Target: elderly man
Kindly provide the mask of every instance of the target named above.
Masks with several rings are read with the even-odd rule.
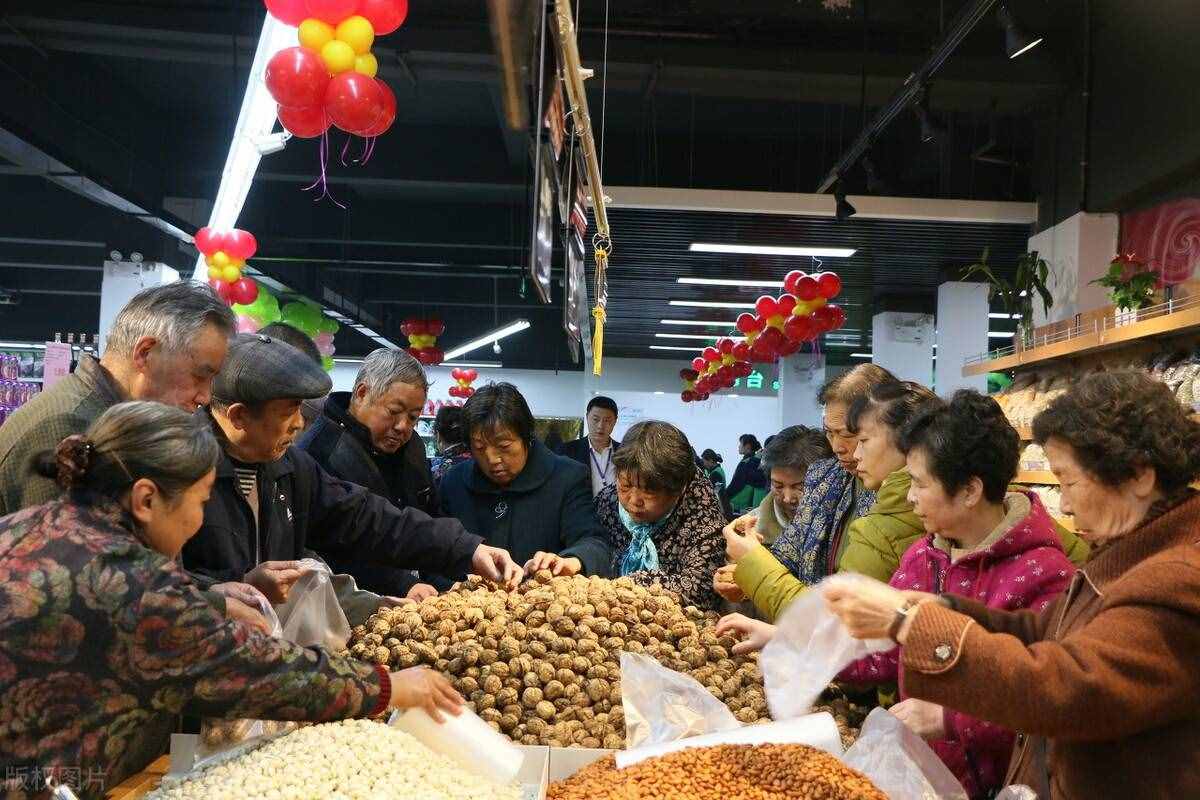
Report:
[[[0,426],[0,517],[56,498],[60,491],[52,481],[29,474],[28,461],[34,454],[55,448],[66,436],[83,433],[107,408],[125,400],[153,400],[191,411],[209,401],[212,382],[221,365],[236,324],[231,310],[208,287],[186,281],[142,290],[119,312],[108,335],[103,356],[98,360],[85,354],[74,373],[31,400]]]
[[[433,519],[416,508],[400,508],[363,487],[330,477],[310,456],[291,445],[301,427],[301,400],[325,395],[332,386],[327,373],[293,347],[263,334],[237,336],[215,385],[209,415],[223,451],[201,529],[183,548],[183,564],[202,581],[246,581],[263,592],[274,603],[282,602],[301,573],[298,561],[317,552],[354,552],[362,559],[400,569],[418,569],[458,576],[469,571],[514,585],[523,572],[506,551],[484,545],[481,537],[468,533],[456,519]],[[351,625],[362,623],[384,600],[339,577],[334,584]]]
[[[422,365],[405,350],[382,348],[371,352],[363,362],[351,392],[334,392],[324,401],[322,414],[299,440],[297,445],[334,477],[364,486],[400,508],[411,507],[438,516],[438,502],[423,439],[414,431],[427,401],[428,380]],[[399,594],[418,601],[437,593],[431,583],[421,583],[415,574],[363,560],[354,553],[322,552],[336,570],[353,575],[362,587],[385,595]],[[431,576],[429,582],[448,587],[448,582]]]

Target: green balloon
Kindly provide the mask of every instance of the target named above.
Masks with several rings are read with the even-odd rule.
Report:
[[[327,371],[331,371],[334,367],[334,362],[331,356],[322,356],[322,364],[323,368]]]
[[[319,328],[319,333],[336,334],[340,327],[339,323],[335,320],[329,317],[322,316],[322,319]]]

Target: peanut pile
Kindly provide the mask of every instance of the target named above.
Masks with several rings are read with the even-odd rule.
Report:
[[[684,750],[645,760],[618,771],[611,755],[585,768],[567,780],[551,785],[547,800],[743,800],[886,800],[886,796],[865,777],[825,752],[806,745],[725,745]]]
[[[512,592],[495,589],[476,578],[418,605],[381,610],[353,632],[350,655],[397,669],[425,664],[448,675],[476,712],[493,727],[521,744],[622,749],[626,740],[619,665],[621,651],[647,654],[668,668],[691,675],[728,706],[740,722],[750,724],[769,718],[757,656],[732,656],[733,638],[715,636],[716,613],[681,607],[675,594],[660,589],[640,587],[628,578],[557,577],[544,570]]]

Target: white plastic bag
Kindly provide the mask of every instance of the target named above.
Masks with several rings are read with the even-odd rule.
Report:
[[[298,563],[305,573],[291,588],[286,602],[278,607],[278,614],[282,627],[281,637],[301,646],[320,646],[331,652],[343,650],[351,635],[351,628],[338,600],[332,581],[332,573],[327,565],[317,559],[303,559]]]
[[[862,641],[852,638],[840,620],[826,609],[824,590],[830,584],[868,580],[855,574],[839,574],[825,579],[802,594],[791,603],[777,622],[775,635],[761,652],[759,663],[764,679],[766,697],[773,720],[784,720],[808,714],[816,700],[840,672],[851,663],[872,653],[885,652],[896,646],[889,640]]]
[[[1023,785],[1011,785],[1001,790],[997,795],[995,800],[1039,800],[1038,796],[1034,790],[1027,786]]]
[[[895,716],[878,707],[866,718],[858,740],[846,752],[842,759],[845,764],[863,773],[891,800],[969,800],[966,791],[933,750]]]
[[[651,658],[640,654],[622,652],[620,657],[622,697],[626,727],[627,748],[666,743],[688,737],[740,728],[740,724],[726,705],[717,699],[701,684],[690,676],[667,669]]]

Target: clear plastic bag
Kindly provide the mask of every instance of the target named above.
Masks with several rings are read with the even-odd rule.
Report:
[[[809,714],[814,703],[834,678],[849,664],[872,653],[885,652],[896,646],[889,640],[862,641],[852,638],[840,620],[826,609],[823,590],[831,584],[867,580],[860,575],[840,574],[825,579],[792,602],[777,622],[775,635],[761,652],[759,664],[764,677],[765,691],[772,718],[776,720],[785,720]]]
[[[1001,790],[997,795],[995,800],[1039,800],[1038,796],[1034,790],[1027,786],[1023,785],[1011,785]]]
[[[351,635],[351,628],[338,600],[332,581],[332,572],[326,564],[316,559],[303,559],[298,563],[305,573],[292,587],[288,594],[287,601],[278,607],[278,616],[282,626],[282,638],[302,646],[320,646],[333,653],[344,649]]]
[[[847,750],[842,760],[847,765],[865,774],[892,800],[969,800],[966,791],[933,750],[895,716],[878,707],[866,718],[858,741]]]
[[[703,734],[736,729],[741,726],[727,706],[716,698],[701,684],[690,676],[667,669],[651,658],[640,654],[624,652],[620,656],[622,696],[628,749],[649,745],[660,744]]]

